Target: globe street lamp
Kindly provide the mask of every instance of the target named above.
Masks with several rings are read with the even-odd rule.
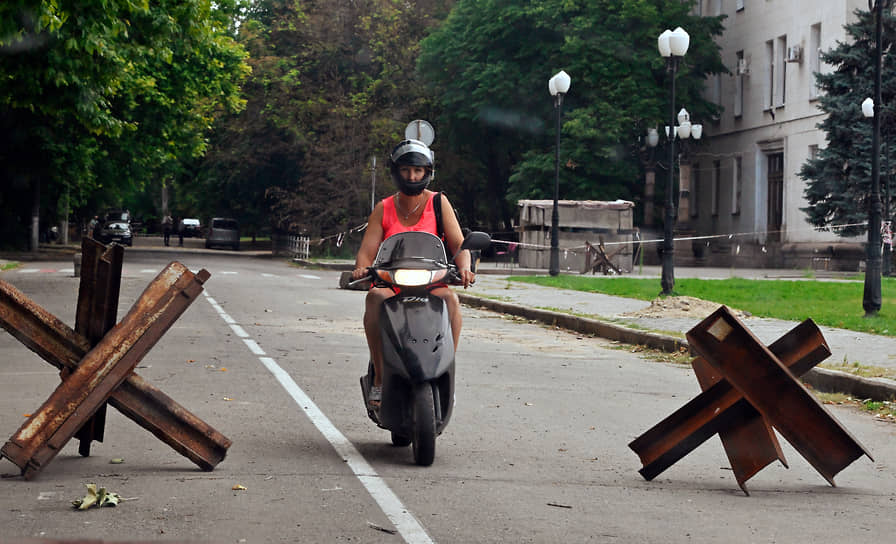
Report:
[[[702,136],[702,124],[691,124],[689,113],[683,107],[677,115],[679,125],[676,130],[676,136],[681,141],[680,146],[680,152],[678,157],[679,167],[679,191],[678,212],[676,222],[680,224],[689,222],[690,175],[691,170],[688,158],[689,140],[699,141]]]
[[[558,234],[559,212],[558,208],[559,186],[559,162],[560,140],[562,105],[563,96],[568,92],[571,81],[570,76],[562,70],[549,79],[549,92],[554,98],[554,104],[557,111],[555,158],[555,179],[551,231],[551,244],[549,272],[551,276],[557,276],[559,272],[559,249]]]
[[[876,316],[881,307],[882,302],[881,283],[881,206],[879,164],[880,140],[880,108],[873,105],[881,105],[882,23],[882,11],[885,6],[890,8],[891,0],[868,0],[869,11],[874,11],[875,21],[875,64],[874,97],[870,105],[873,117],[872,142],[872,175],[871,198],[869,216],[866,268],[863,295],[863,307],[866,317]],[[867,113],[866,100],[863,104],[863,113]]]
[[[669,165],[666,189],[666,203],[664,227],[664,238],[662,254],[662,275],[661,279],[662,295],[672,295],[674,286],[674,252],[673,237],[675,216],[673,192],[674,184],[674,134],[669,134]],[[689,35],[681,27],[677,27],[674,31],[666,30],[658,37],[658,47],[660,54],[667,60],[667,68],[671,76],[670,127],[674,127],[676,118],[675,109],[675,77],[680,59],[686,54],[689,44]]]

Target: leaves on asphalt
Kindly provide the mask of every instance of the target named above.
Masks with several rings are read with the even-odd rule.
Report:
[[[94,507],[106,507],[104,506],[114,507],[118,505],[121,500],[119,493],[108,492],[105,487],[99,487],[95,484],[85,484],[87,491],[87,495],[80,499],[72,500],[73,507],[79,510],[85,510]]]

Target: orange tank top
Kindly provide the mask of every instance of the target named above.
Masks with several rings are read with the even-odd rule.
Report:
[[[395,194],[383,200],[384,207],[382,225],[384,239],[397,233],[411,231],[419,231],[428,232],[437,236],[438,232],[437,224],[433,207],[433,199],[431,195],[426,202],[422,215],[416,224],[410,226],[406,226],[401,223],[398,217],[395,202]],[[434,194],[441,196],[438,192]]]

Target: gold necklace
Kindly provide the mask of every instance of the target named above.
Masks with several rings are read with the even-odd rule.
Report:
[[[427,199],[421,199],[421,200],[414,209],[409,212],[405,213],[405,220],[408,220],[410,216],[416,212]],[[400,202],[399,193],[396,193],[395,198],[396,206],[403,214],[404,212],[399,208],[403,208]]]

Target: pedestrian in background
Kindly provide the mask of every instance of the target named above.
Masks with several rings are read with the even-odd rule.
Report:
[[[164,240],[164,245],[169,247],[169,242],[172,228],[173,224],[173,220],[170,214],[166,214],[162,221],[163,234]]]

